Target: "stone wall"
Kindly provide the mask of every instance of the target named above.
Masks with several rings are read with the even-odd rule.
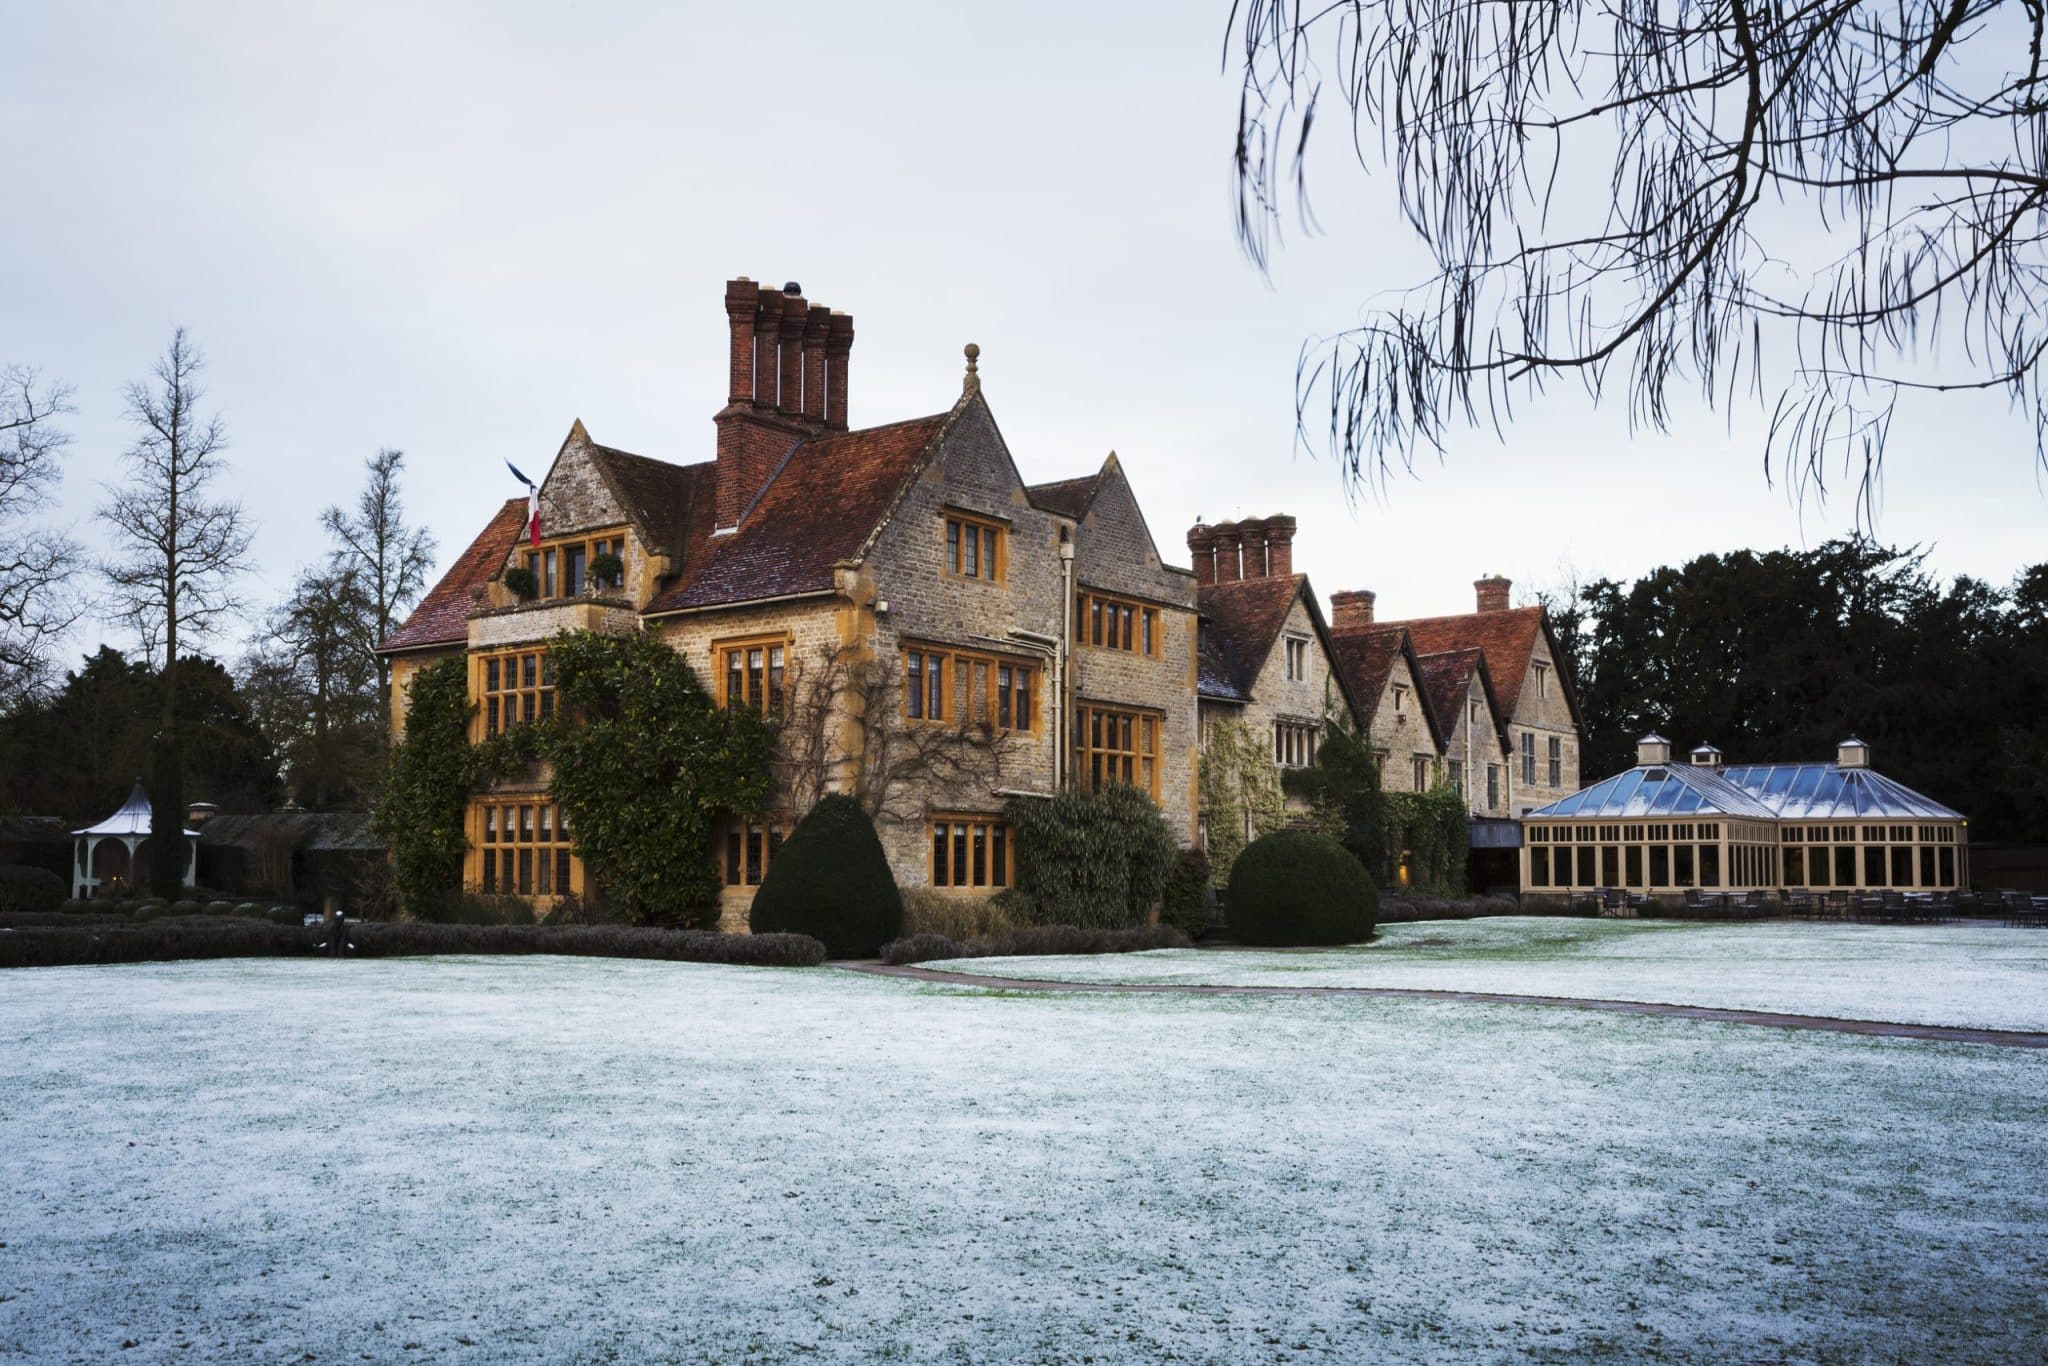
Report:
[[[1539,632],[1523,679],[1521,692],[1509,724],[1511,797],[1507,814],[1517,815],[1569,795],[1579,789],[1579,738],[1557,665],[1544,634]],[[1536,767],[1534,784],[1525,783],[1520,751],[1524,733],[1534,736]],[[1548,741],[1554,737],[1560,741],[1562,753],[1560,781],[1552,785],[1548,780]],[[1547,666],[1547,674],[1539,689],[1538,666]]]
[[[1414,792],[1434,785],[1436,766],[1441,757],[1422,707],[1420,683],[1404,654],[1396,656],[1379,697],[1359,700],[1361,707],[1370,708],[1367,732],[1372,747],[1382,756],[1382,790],[1390,792]],[[1427,758],[1430,762],[1429,781],[1418,788],[1414,778],[1414,759]],[[1397,701],[1397,688],[1403,690]]]

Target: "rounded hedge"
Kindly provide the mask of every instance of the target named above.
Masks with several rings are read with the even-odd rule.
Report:
[[[798,825],[776,853],[751,905],[750,928],[756,933],[804,933],[821,941],[832,958],[875,957],[883,944],[897,938],[902,930],[902,899],[871,821],[854,798],[834,794],[823,799]]]
[[[1378,890],[1357,859],[1333,838],[1307,831],[1282,829],[1248,844],[1234,862],[1227,887],[1227,921],[1232,936],[1243,944],[1263,946],[1330,945],[1362,942],[1373,935],[1378,913]]]
[[[31,866],[8,865],[0,867],[0,911],[35,912],[54,912],[64,901],[67,889],[63,879],[57,874],[48,870]]]

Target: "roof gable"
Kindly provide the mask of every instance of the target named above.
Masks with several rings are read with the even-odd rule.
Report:
[[[1390,682],[1396,663],[1405,660],[1416,686],[1418,707],[1438,749],[1444,748],[1446,727],[1432,696],[1412,641],[1404,626],[1382,623],[1364,629],[1337,633],[1330,638],[1333,658],[1339,673],[1353,695],[1362,730],[1369,730],[1373,715]]]
[[[1469,649],[1481,650],[1486,656],[1503,723],[1515,715],[1539,638],[1548,645],[1554,669],[1576,726],[1584,728],[1578,702],[1568,671],[1558,662],[1563,654],[1542,605],[1382,623],[1406,628],[1419,656]]]
[[[527,499],[517,498],[507,500],[429,592],[420,601],[403,625],[377,647],[381,654],[442,645],[463,644],[467,639],[469,615],[485,586],[498,571],[527,524]]]
[[[1253,686],[1285,624],[1294,602],[1302,595],[1305,576],[1295,575],[1230,581],[1201,587],[1197,592],[1198,608],[1207,620],[1204,643],[1216,667],[1241,699],[1250,697]]]
[[[1499,704],[1484,653],[1476,648],[1416,656],[1416,661],[1433,708],[1447,735],[1457,726],[1476,677],[1488,709],[1491,725],[1504,753],[1510,748],[1506,728],[1506,718]]]
[[[861,557],[964,403],[943,414],[849,432],[825,434],[802,442],[778,470],[735,531],[692,541],[688,564],[678,578],[642,610],[651,615],[832,591],[836,566]]]

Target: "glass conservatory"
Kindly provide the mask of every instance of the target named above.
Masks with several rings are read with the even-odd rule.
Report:
[[[1967,820],[1960,814],[1870,769],[1868,745],[1852,738],[1838,747],[1837,761],[1723,767],[1719,751],[1703,744],[1684,762],[1672,762],[1670,742],[1652,734],[1638,743],[1638,766],[1524,815],[1521,884],[1527,892],[1563,892],[1615,888],[1639,892],[1681,894],[1688,890],[1935,891],[1967,887]]]

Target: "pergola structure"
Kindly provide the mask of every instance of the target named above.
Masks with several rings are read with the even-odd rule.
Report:
[[[1653,734],[1638,742],[1638,766],[1523,816],[1522,889],[1546,893],[1616,888],[1649,893],[1682,893],[1688,890],[1948,891],[1968,886],[1968,831],[1965,816],[1869,769],[1869,745],[1853,738],[1840,744],[1835,762],[1722,766],[1720,752],[1707,744],[1692,751],[1690,763],[1672,762],[1670,742]]]
[[[110,878],[121,878],[131,887],[137,885],[137,852],[151,832],[153,808],[139,777],[126,801],[115,813],[93,826],[72,832],[75,840],[72,897],[79,899],[95,898]],[[182,884],[187,887],[196,886],[198,832],[181,828],[186,848],[186,864]]]

